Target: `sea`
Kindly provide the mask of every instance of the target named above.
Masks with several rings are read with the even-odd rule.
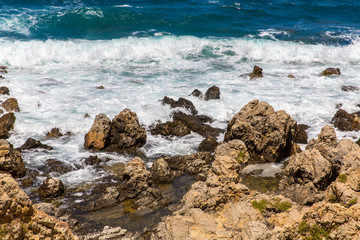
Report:
[[[147,130],[156,123],[169,121],[174,110],[159,101],[165,96],[175,98],[184,97],[192,101],[199,112],[214,118],[212,126],[226,129],[226,123],[247,103],[255,99],[266,101],[277,110],[284,110],[300,123],[309,125],[308,133],[309,139],[316,138],[323,126],[330,123],[340,103],[347,112],[360,111],[360,91],[343,92],[341,86],[360,86],[360,0],[327,0],[319,1],[297,0],[258,0],[254,1],[226,0],[201,1],[197,0],[39,0],[0,0],[0,64],[9,67],[0,85],[10,88],[11,96],[0,96],[1,102],[10,97],[18,98],[20,112],[15,113],[16,122],[9,141],[18,148],[30,137],[52,146],[54,150],[33,150],[23,152],[22,156],[28,168],[38,169],[45,165],[47,159],[55,159],[74,166],[74,171],[58,176],[67,187],[93,182],[110,173],[84,164],[84,159],[92,155],[110,159],[109,164],[129,161],[131,156],[105,152],[99,153],[83,149],[84,137],[92,125],[96,114],[104,113],[111,119],[126,107],[136,112],[140,122]],[[169,138],[151,135],[148,130],[148,141],[140,150],[149,160],[164,155],[184,155],[196,152],[203,137],[195,133],[181,138]],[[214,84],[220,88],[221,96],[219,100],[206,101],[189,95],[195,88],[204,92]],[[242,74],[251,72],[255,64],[263,69],[264,78],[252,80]],[[358,140],[360,132],[341,132],[337,130],[338,139]],[[342,75],[326,77],[318,75],[328,67],[340,68]],[[59,138],[46,138],[46,133],[55,127],[67,134]],[[223,140],[224,135],[219,135],[218,142]]]

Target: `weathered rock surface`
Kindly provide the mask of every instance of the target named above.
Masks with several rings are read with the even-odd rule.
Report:
[[[285,111],[275,111],[267,102],[255,100],[250,102],[246,105],[232,118],[228,124],[224,140],[227,142],[234,139],[242,140],[246,145],[251,157],[252,161],[257,162],[277,162],[289,156],[293,152],[296,145],[294,141],[296,135],[297,127],[296,121],[289,116]]]
[[[71,231],[66,223],[60,221],[33,207],[30,199],[19,187],[15,180],[7,173],[0,173],[0,221],[1,237],[5,239],[55,239],[74,240],[78,239]]]
[[[180,108],[184,108],[188,110],[189,110],[192,115],[196,115],[197,113],[197,111],[195,107],[191,101],[180,97],[177,102],[173,99],[166,96],[161,100],[162,104],[166,104],[170,105],[171,108],[175,108],[179,107]]]
[[[4,74],[8,73],[7,68],[6,66],[0,66],[0,73],[4,73],[2,74],[6,73]]]
[[[6,111],[11,112],[19,112],[20,110],[17,100],[18,99],[12,98],[10,98],[8,99],[2,103],[2,106]]]
[[[360,117],[356,114],[352,114],[348,113],[344,110],[343,109],[339,109],[335,114],[331,122],[337,128],[342,131],[359,131],[360,129]]]
[[[16,119],[14,113],[8,113],[1,116],[0,121],[0,138],[5,139],[9,137],[9,131],[13,129],[15,122]]]
[[[308,134],[307,136],[306,130],[310,128],[311,127],[305,124],[298,124],[297,127],[297,131],[296,136],[294,140],[295,143],[306,144],[308,143],[307,138],[308,140]]]
[[[341,75],[340,69],[338,68],[328,68],[326,69],[319,74],[323,76],[337,75]]]
[[[0,170],[8,172],[15,178],[21,177],[25,176],[26,171],[25,166],[22,160],[20,151],[14,150],[12,144],[11,144],[7,141],[3,139],[0,139]]]
[[[1,87],[0,88],[0,95],[9,95],[10,93],[9,89],[7,87],[3,86]]]
[[[189,95],[201,98],[203,98],[203,94],[200,90],[196,89]]]
[[[50,198],[55,198],[63,195],[65,191],[65,188],[61,180],[57,179],[54,179],[50,177],[49,177],[45,179],[39,188],[38,192],[40,197],[45,199]]]
[[[50,132],[46,133],[46,137],[53,138],[58,138],[62,136],[63,136],[63,135],[60,130],[59,128],[52,128]]]
[[[200,143],[199,148],[199,152],[214,152],[216,147],[217,147],[218,143],[214,137],[209,137],[205,139]]]
[[[88,149],[101,150],[107,147],[109,143],[110,139],[111,122],[109,118],[104,114],[98,114],[95,118],[94,123],[89,131],[85,136],[85,142],[84,147]]]
[[[114,149],[118,149],[120,151],[126,151],[130,152],[135,151],[136,148],[143,146],[146,142],[147,137],[146,135],[146,131],[139,123],[136,113],[131,111],[131,110],[126,108],[122,111],[116,116],[114,118],[111,123],[110,140],[110,147]]]
[[[20,147],[18,149],[22,151],[26,150],[35,149],[40,149],[53,150],[53,147],[49,146],[50,145],[43,144],[39,141],[36,140],[32,138],[28,138],[24,144]]]
[[[47,159],[46,161],[46,165],[43,165],[45,166],[39,168],[39,170],[46,174],[53,172],[54,173],[64,174],[73,170],[75,170],[71,166],[60,161],[55,159]]]
[[[175,136],[182,137],[191,133],[190,129],[181,122],[179,121],[172,121],[174,122],[167,121],[169,122],[157,124],[154,129],[151,130],[151,133],[155,135],[170,136]]]
[[[204,98],[206,101],[214,99],[220,99],[220,91],[219,87],[215,86],[210,87],[208,90],[207,90],[205,94],[205,98]]]
[[[257,66],[254,66],[253,71],[253,72],[249,74],[249,76],[251,80],[257,78],[262,78],[263,76],[263,72],[262,74],[263,69]]]

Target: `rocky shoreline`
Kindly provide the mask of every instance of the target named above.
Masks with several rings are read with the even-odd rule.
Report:
[[[352,140],[338,140],[334,128],[344,131],[358,131],[360,124],[359,114],[338,110],[330,124],[323,127],[317,138],[308,141],[306,131],[310,126],[299,124],[284,111],[276,110],[265,101],[252,100],[228,121],[226,130],[211,126],[212,118],[199,114],[193,103],[185,98],[175,100],[165,96],[160,102],[173,108],[172,121],[156,123],[147,130],[140,124],[136,113],[126,108],[111,120],[104,114],[97,115],[91,128],[84,138],[84,148],[92,152],[92,156],[83,160],[84,164],[111,172],[96,183],[69,189],[55,176],[70,172],[79,166],[68,166],[54,159],[47,159],[47,165],[39,171],[27,169],[22,160],[21,152],[31,149],[43,149],[50,152],[52,147],[30,138],[20,147],[16,149],[6,140],[15,122],[13,111],[21,111],[15,98],[10,98],[1,105],[9,113],[3,114],[0,119],[0,226],[0,239],[206,239],[360,239],[359,197],[360,191],[359,182],[360,146]],[[194,132],[204,137],[197,153],[183,156],[160,156],[156,159],[149,159],[139,150],[147,142],[147,134],[160,135],[164,137],[182,137]],[[101,152],[112,152],[132,156],[132,160],[125,164],[105,165],[108,160],[96,156]],[[197,88],[190,94],[208,101],[220,98],[220,89],[213,85],[204,94]],[[255,66],[253,73],[245,75],[252,80],[263,77],[262,68]],[[280,164],[277,174],[261,175],[272,164]],[[322,76],[340,75],[340,69],[329,68],[321,72]],[[46,137],[60,137],[64,134],[55,127]],[[245,174],[244,169],[255,164],[260,167]],[[220,134],[224,134],[224,140],[218,143],[216,139]],[[1,93],[9,95],[9,90],[2,86]],[[0,67],[0,73],[6,74],[6,67]],[[148,161],[153,162],[150,169],[145,165]],[[307,144],[303,151],[298,144]],[[28,189],[28,195],[21,188]]]

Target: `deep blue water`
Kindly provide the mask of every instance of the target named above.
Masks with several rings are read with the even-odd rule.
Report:
[[[332,0],[316,1],[303,0],[243,1],[222,0],[216,1],[182,0],[165,1],[161,0],[130,0],[126,1],[106,0],[102,1],[86,0],[0,0],[0,38],[27,40],[32,39],[46,40],[51,39],[63,40],[72,39],[103,40],[125,38],[130,36],[141,37],[170,35],[181,36],[211,37],[260,38],[299,42],[307,44],[344,45],[349,44],[360,35],[360,0],[345,1]]]

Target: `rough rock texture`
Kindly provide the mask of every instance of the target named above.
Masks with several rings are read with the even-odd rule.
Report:
[[[253,72],[249,74],[250,79],[258,78],[262,78],[263,76],[263,72],[262,74],[263,69],[257,66],[254,66],[253,71]]]
[[[178,108],[176,107],[184,108],[190,111],[192,115],[196,115],[197,113],[197,111],[195,107],[191,101],[184,98],[179,97],[178,101],[173,100],[173,99],[166,96],[165,96],[163,100],[161,100],[162,104],[166,104],[170,105],[171,108]]]
[[[228,124],[224,140],[227,142],[234,139],[240,139],[245,143],[253,161],[258,162],[277,162],[289,156],[294,150],[295,146],[294,139],[296,135],[297,127],[296,121],[289,116],[286,112],[281,110],[275,112],[273,108],[267,102],[255,100],[250,102],[246,105],[232,118]]]
[[[157,124],[155,128],[151,130],[151,133],[155,135],[170,136],[176,136],[181,137],[187,135],[191,133],[190,129],[181,122],[179,121],[172,121],[174,122],[167,121],[169,122]]]
[[[342,131],[359,131],[360,129],[360,117],[356,114],[351,114],[346,112],[345,110],[339,109],[335,114],[331,122],[337,128]]]
[[[60,221],[33,207],[30,199],[19,187],[15,180],[7,173],[0,173],[0,228],[1,230],[0,235],[2,239],[56,239],[73,240],[78,239],[71,231],[66,223]]]
[[[59,215],[59,211],[53,204],[49,203],[42,202],[40,203],[34,204],[33,207],[44,212],[49,215],[54,217],[58,217]]]
[[[110,138],[111,122],[109,118],[104,114],[98,114],[95,118],[94,122],[91,128],[87,134],[85,136],[85,142],[84,147],[88,149],[101,150],[108,146]]]
[[[46,164],[42,167],[39,168],[39,170],[46,174],[51,173],[51,172],[54,173],[64,174],[73,170],[75,170],[71,166],[55,159],[47,159],[46,162]]]
[[[6,111],[11,112],[19,112],[20,110],[17,100],[18,99],[12,98],[10,98],[8,99],[2,103],[2,106]]]
[[[167,162],[167,161],[164,160],[164,158],[160,158],[155,161],[154,162],[151,169],[152,180],[156,183],[172,183],[177,175],[179,175],[176,171],[172,170]]]
[[[347,92],[351,92],[360,90],[360,88],[356,86],[348,85],[343,85],[342,87],[341,85],[341,90]]]
[[[64,135],[61,133],[59,128],[52,128],[51,131],[46,134],[46,137],[54,138],[58,138]]]
[[[296,136],[294,140],[295,143],[306,144],[308,143],[307,138],[308,140],[308,134],[307,136],[306,130],[310,128],[310,126],[303,124],[298,124],[297,127],[297,131]]]
[[[189,95],[201,98],[203,98],[203,94],[200,90],[196,89]]]
[[[36,149],[41,148],[39,149],[53,150],[53,147],[49,146],[50,145],[43,144],[39,141],[36,140],[32,138],[28,138],[24,144],[20,147],[18,149],[22,151],[25,150]]]
[[[340,69],[338,68],[328,68],[326,69],[319,74],[323,76],[337,75],[341,75]]]
[[[83,240],[134,240],[139,239],[139,236],[135,235],[127,230],[120,227],[110,228],[112,227],[106,226],[105,226],[101,232],[94,233],[85,235],[83,238]]]
[[[175,112],[173,116],[173,120],[176,121],[180,121],[192,131],[197,133],[205,137],[209,137],[212,136],[214,137],[219,135],[222,131],[221,129],[211,127],[210,125],[206,124],[204,124],[201,120],[196,117],[182,113],[183,112]]]
[[[39,188],[39,196],[46,199],[47,198],[55,198],[63,195],[65,191],[64,185],[63,185],[62,181],[58,179],[54,179],[50,177],[49,177],[45,179]]]
[[[209,137],[205,139],[200,143],[199,148],[199,152],[214,152],[216,147],[217,147],[218,143],[214,137]]]
[[[0,88],[0,95],[9,95],[10,93],[9,89],[7,87],[3,86],[1,87]]]
[[[3,139],[0,139],[0,170],[8,172],[15,178],[21,177],[25,176],[26,170],[19,151],[13,149],[13,146],[7,141]]]
[[[220,99],[220,91],[219,87],[215,86],[210,87],[208,90],[207,90],[205,94],[205,98],[204,98],[206,101],[214,99]]]
[[[16,119],[14,113],[8,113],[1,116],[0,121],[0,138],[2,138],[4,139],[9,137],[9,131],[12,130]]]
[[[114,118],[111,123],[110,140],[110,147],[117,149],[120,151],[125,151],[132,152],[137,148],[143,146],[146,142],[147,137],[146,135],[146,131],[139,123],[138,118],[135,112],[131,112],[131,110],[126,108],[122,111],[116,116]]]
[[[215,155],[218,156],[226,156],[230,157],[234,159],[242,166],[246,166],[250,161],[250,154],[249,154],[246,146],[245,143],[240,140],[236,139],[235,139],[228,142],[226,142],[219,144],[217,148],[215,150]]]

